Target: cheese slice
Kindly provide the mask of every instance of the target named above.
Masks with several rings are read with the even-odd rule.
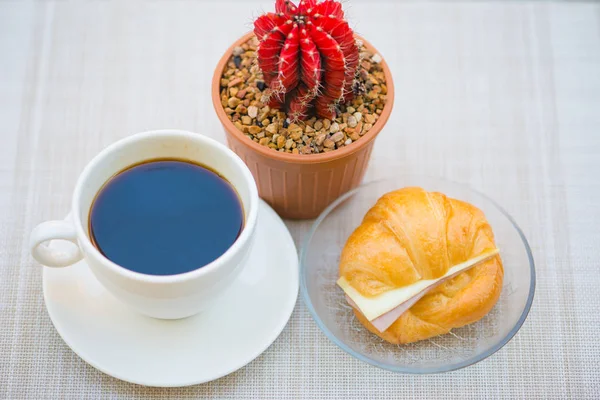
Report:
[[[435,279],[421,280],[410,285],[388,291],[373,297],[368,297],[364,296],[354,289],[343,276],[336,282],[370,322],[385,314],[418,295],[423,295],[441,281],[466,270],[498,254],[499,249],[494,249],[483,253],[480,255],[450,268],[445,275]]]

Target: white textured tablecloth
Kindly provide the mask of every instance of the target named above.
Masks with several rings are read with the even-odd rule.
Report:
[[[534,252],[538,277],[535,301],[527,321],[513,340],[489,359],[460,371],[432,376],[396,375],[359,362],[332,344],[318,329],[300,299],[285,331],[263,355],[241,370],[212,383],[181,389],[152,389],[121,382],[88,366],[63,343],[46,313],[42,295],[41,267],[32,260],[26,247],[30,230],[38,222],[66,215],[75,181],[84,164],[104,146],[133,132],[160,128],[177,128],[196,131],[225,141],[210,101],[209,88],[214,65],[228,44],[250,28],[251,18],[261,9],[272,9],[270,2],[230,1],[1,1],[0,10],[0,399],[232,398],[299,399],[483,398],[600,399],[600,262],[600,5],[592,3],[519,3],[515,2],[437,3],[354,1],[349,13],[357,31],[378,47],[392,68],[396,86],[396,107],[389,122],[376,143],[367,179],[403,172],[440,176],[470,184],[499,201],[524,229]],[[289,222],[289,227],[298,245],[309,225],[305,222]]]

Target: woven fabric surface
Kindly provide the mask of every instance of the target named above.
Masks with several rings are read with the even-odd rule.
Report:
[[[391,119],[376,143],[366,180],[401,172],[440,176],[468,184],[491,196],[513,215],[530,241],[537,267],[536,296],[529,317],[516,337],[496,354],[478,364],[456,372],[429,376],[396,375],[359,362],[339,349],[320,332],[300,299],[286,329],[266,352],[244,368],[215,382],[186,388],[162,389],[130,385],[95,370],[72,352],[55,331],[43,302],[41,268],[28,254],[28,234],[37,223],[67,214],[75,181],[82,168],[101,148],[129,134],[150,129],[177,128],[199,132],[224,141],[222,130],[212,108],[209,90],[214,66],[226,47],[249,28],[252,15],[272,7],[271,2],[231,1],[156,1],[147,2],[89,1],[0,2],[0,376],[0,399],[190,399],[194,398],[269,399],[377,399],[408,398],[478,399],[482,398],[587,399],[600,398],[600,305],[598,263],[600,256],[600,73],[600,5],[592,3],[492,2],[444,3],[353,1],[348,14],[357,31],[378,47],[391,67],[396,85],[396,104]],[[298,246],[311,223],[288,221],[288,226]]]

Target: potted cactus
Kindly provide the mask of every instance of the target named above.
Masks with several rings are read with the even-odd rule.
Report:
[[[228,144],[247,164],[255,177],[261,195],[281,216],[289,218],[313,218],[338,196],[360,184],[366,170],[375,138],[388,120],[393,104],[393,83],[389,69],[379,53],[365,40],[354,33],[345,19],[341,4],[334,0],[301,0],[297,5],[287,0],[276,0],[275,11],[262,15],[255,20],[254,31],[245,35],[230,47],[219,62],[212,83],[213,104],[226,133]]]

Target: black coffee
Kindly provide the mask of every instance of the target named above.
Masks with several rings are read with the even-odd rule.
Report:
[[[205,266],[220,256],[235,242],[243,228],[244,215],[242,206],[236,191],[228,181],[210,169],[187,161],[166,159],[150,161],[132,166],[114,176],[101,188],[91,207],[89,228],[93,243],[108,259],[129,270],[152,275],[172,275],[188,272]]]

